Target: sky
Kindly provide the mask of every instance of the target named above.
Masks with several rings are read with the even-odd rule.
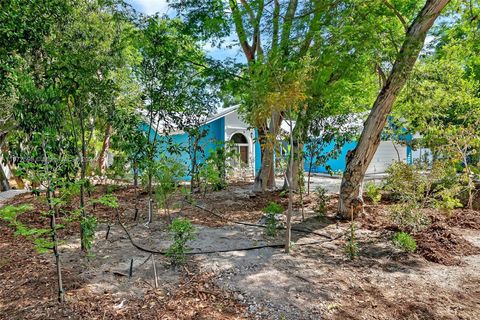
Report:
[[[213,46],[209,43],[205,43],[203,47],[207,55],[218,60],[223,60],[226,58],[232,58],[240,62],[244,62],[245,59],[241,53],[238,46],[234,44],[237,42],[233,36],[230,38],[225,39],[225,43],[219,48]],[[168,8],[168,4],[166,0],[125,0],[138,11],[149,15],[157,13],[161,14],[167,14],[170,16],[174,16],[174,11]]]

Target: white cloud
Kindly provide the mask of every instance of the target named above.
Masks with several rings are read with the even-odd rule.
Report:
[[[168,4],[166,0],[131,0],[131,4],[138,10],[144,13],[149,15],[157,13],[163,14],[167,12],[168,10]]]

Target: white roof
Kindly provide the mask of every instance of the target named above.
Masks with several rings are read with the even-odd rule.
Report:
[[[230,107],[222,108],[217,108],[216,112],[211,114],[201,121],[201,125],[204,125],[210,123],[227,115],[236,111],[239,107],[239,105],[235,105]],[[157,128],[154,127],[159,135],[164,133],[165,125],[164,121],[160,121]],[[175,124],[173,124],[169,132],[171,134],[180,134],[184,132],[182,130],[176,129],[179,127]],[[142,108],[138,110],[143,116],[145,123],[149,124],[150,121],[148,117],[148,112]],[[157,126],[158,117],[157,119],[153,119],[152,126]]]

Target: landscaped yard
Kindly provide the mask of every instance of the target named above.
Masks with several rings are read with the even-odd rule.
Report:
[[[413,319],[480,319],[480,0],[1,0],[0,5],[0,320],[47,319]]]
[[[329,197],[327,215],[320,217],[312,211],[317,200],[314,194],[305,197],[305,222],[298,213],[294,219],[295,228],[315,231],[322,235],[294,232],[292,254],[286,255],[281,248],[244,249],[261,245],[282,243],[282,231],[275,237],[266,236],[263,228],[236,224],[212,215],[210,210],[228,219],[256,224],[264,217],[262,210],[271,200],[286,206],[288,199],[276,192],[254,195],[249,184],[233,184],[224,190],[195,197],[195,206],[185,203],[171,215],[189,218],[195,226],[196,239],[188,243],[191,252],[241,249],[232,252],[191,255],[183,266],[172,266],[167,257],[142,251],[134,247],[118,221],[114,210],[98,205],[92,211],[100,222],[89,258],[80,252],[78,237],[68,236],[76,230],[74,223],[61,232],[61,248],[66,301],[60,308],[55,301],[54,265],[51,257],[36,253],[31,244],[13,235],[5,223],[1,222],[1,271],[0,313],[4,319],[35,319],[69,317],[73,319],[97,318],[182,319],[230,319],[259,318],[276,319],[365,318],[474,319],[479,317],[480,289],[480,219],[479,212],[457,209],[448,217],[435,210],[427,210],[433,224],[415,236],[418,246],[417,253],[406,253],[391,243],[396,227],[388,222],[388,203],[366,204],[367,215],[357,221],[355,234],[359,248],[358,257],[351,261],[345,252],[350,223],[334,219],[337,196]],[[119,198],[120,221],[125,225],[135,244],[156,251],[165,250],[171,242],[167,231],[168,221],[165,215],[155,214],[152,223],[146,228],[146,193],[140,197],[140,219],[134,223],[134,190],[128,186],[120,186],[113,194]],[[34,203],[37,209],[22,216],[21,220],[31,226],[43,223],[35,214],[44,204],[32,195],[24,194],[12,199],[11,203]],[[97,186],[95,197],[105,192],[106,186]],[[155,288],[153,261],[156,265],[158,288]],[[131,279],[129,273],[131,258],[134,262]]]

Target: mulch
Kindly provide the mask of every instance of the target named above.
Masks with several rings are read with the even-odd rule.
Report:
[[[433,223],[429,227],[414,235],[417,242],[417,248],[416,252],[421,255],[427,260],[433,262],[445,265],[461,265],[462,261],[457,257],[480,254],[480,248],[475,246],[461,236],[452,231],[448,225],[440,223]]]
[[[214,284],[210,274],[203,274],[191,267],[182,272],[181,280],[176,289],[168,295],[159,290],[148,289],[142,297],[129,297],[123,303],[106,291],[102,296],[92,292],[85,286],[87,281],[79,276],[82,267],[78,264],[65,262],[62,268],[63,283],[66,294],[64,304],[57,303],[57,279],[53,254],[39,254],[30,240],[14,235],[14,231],[4,221],[0,220],[0,319],[10,320],[15,319],[184,319],[246,319],[246,307],[238,303],[230,293],[222,290]],[[9,200],[7,204],[15,205],[29,203],[33,205],[34,210],[21,215],[18,219],[30,227],[42,228],[47,227],[50,221],[40,214],[47,209],[46,203],[40,198],[29,194],[23,194]],[[123,187],[114,191],[121,205],[120,213],[123,219],[133,219],[135,205],[133,188]],[[110,208],[99,205],[88,204],[87,211],[94,214],[101,222],[114,222],[117,214]],[[79,227],[78,222],[66,223],[62,212],[57,222],[66,224],[64,228],[58,231],[60,240],[72,236],[78,237]],[[147,213],[146,194],[140,194],[139,209],[140,216],[145,217]],[[93,199],[106,193],[106,186],[97,186]],[[73,208],[78,204],[78,198],[74,198],[69,206]]]

